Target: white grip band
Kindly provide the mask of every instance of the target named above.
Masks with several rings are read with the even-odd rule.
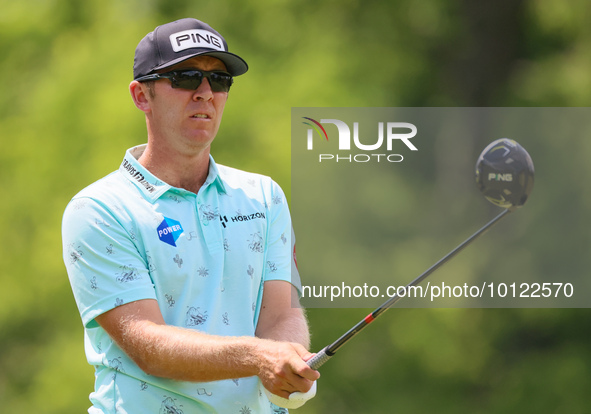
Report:
[[[290,409],[295,409],[300,407],[316,395],[317,386],[315,380],[310,390],[305,393],[297,392],[291,393],[288,399],[281,397],[277,395],[273,394],[265,388],[266,395],[272,403],[280,407]]]

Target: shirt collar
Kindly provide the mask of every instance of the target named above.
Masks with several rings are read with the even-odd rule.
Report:
[[[218,168],[213,158],[210,153],[209,158],[209,170],[208,175],[204,183],[204,187],[209,185],[214,182],[218,188],[219,192],[225,194],[227,193],[225,186],[220,176]]]
[[[154,202],[166,192],[172,188],[172,186],[160,180],[139,163],[138,160],[146,148],[146,143],[127,150],[119,171],[139,189],[146,199]],[[209,172],[203,187],[206,187],[213,183],[215,183],[220,193],[227,193],[224,184],[220,177],[218,168],[212,156],[210,154]]]

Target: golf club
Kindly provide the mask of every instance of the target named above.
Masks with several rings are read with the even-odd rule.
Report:
[[[525,149],[515,141],[503,137],[491,143],[483,150],[476,163],[476,180],[478,187],[487,199],[494,204],[506,209],[503,211],[419,276],[412,281],[404,288],[404,293],[409,287],[417,285],[430,275],[503,218],[516,209],[524,205],[533,189],[534,179],[534,166],[531,158]],[[306,363],[313,369],[317,369],[332,357],[341,347],[382,314],[406,295],[395,295],[388,300],[368,315],[333,343],[325,347]]]
[[[534,179],[534,166],[531,158],[525,149],[515,141],[503,137],[491,143],[484,149],[477,160],[475,172],[478,187],[488,201],[506,209],[499,214],[419,276],[404,287],[404,295],[395,295],[369,314],[334,342],[321,350],[306,363],[312,368],[317,369],[334,356],[339,349],[392,306],[406,295],[407,289],[420,283],[430,275],[503,218],[516,209],[524,205],[533,189]],[[286,408],[298,408],[315,395],[316,391],[316,381],[307,393],[295,392],[287,398],[280,397],[265,390],[271,401],[278,406]]]

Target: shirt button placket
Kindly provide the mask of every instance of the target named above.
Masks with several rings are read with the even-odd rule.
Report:
[[[199,192],[197,196],[197,219],[201,226],[202,233],[203,235],[209,251],[212,255],[221,251],[223,247],[223,244],[221,240],[221,229],[217,229],[216,223],[209,220],[205,213],[209,213],[213,214],[217,213],[218,207],[217,198],[210,200],[207,197],[208,194],[218,194],[209,188],[204,186]],[[209,211],[205,212],[205,207]]]

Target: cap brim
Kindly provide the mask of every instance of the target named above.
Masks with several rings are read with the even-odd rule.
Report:
[[[211,51],[211,49],[205,50],[182,56],[177,59],[168,62],[153,69],[155,71],[167,68],[197,56],[212,56],[222,61],[225,65],[229,73],[233,76],[238,76],[247,72],[248,66],[246,62],[241,58],[233,53],[220,51]]]

